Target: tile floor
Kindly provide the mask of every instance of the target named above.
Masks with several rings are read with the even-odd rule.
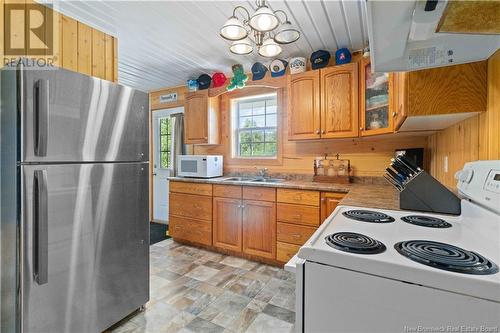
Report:
[[[150,246],[150,299],[144,312],[139,312],[121,323],[111,332],[152,332],[156,333],[177,332],[181,333],[198,332],[209,333],[228,332],[269,333],[294,332],[295,282],[294,275],[281,269],[235,257],[215,253],[180,244],[168,239]]]

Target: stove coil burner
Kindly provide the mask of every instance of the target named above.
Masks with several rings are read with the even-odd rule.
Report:
[[[438,242],[421,240],[411,240],[396,243],[394,247],[400,254],[416,262],[429,266],[440,269],[459,273],[481,275],[495,274],[499,271],[498,266],[484,257],[474,252],[470,251],[448,244]]]
[[[345,217],[359,221],[365,222],[378,223],[388,223],[393,222],[396,220],[389,215],[382,213],[373,211],[363,210],[350,210],[342,213]]]
[[[412,224],[420,226],[435,228],[448,228],[453,226],[449,223],[439,218],[419,215],[411,215],[409,216],[405,216],[401,218],[403,221]]]
[[[384,244],[377,240],[364,235],[358,233],[346,232],[341,232],[328,235],[325,239],[326,243],[330,246],[338,250],[351,253],[362,254],[376,254],[384,252],[386,250],[386,246]]]

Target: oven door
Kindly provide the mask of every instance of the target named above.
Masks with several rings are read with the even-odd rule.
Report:
[[[201,158],[197,157],[184,156],[180,156],[178,160],[178,176],[185,177],[205,177],[205,173],[203,169],[202,160]]]
[[[295,325],[297,333],[304,332],[303,320],[304,316],[304,276],[305,260],[299,258],[296,253],[289,261],[284,268],[285,270],[290,272],[295,273],[296,285],[296,299],[295,310],[296,320]]]

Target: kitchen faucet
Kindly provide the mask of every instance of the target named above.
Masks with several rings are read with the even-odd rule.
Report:
[[[254,167],[256,168],[258,173],[258,177],[259,179],[263,179],[268,178],[268,169],[266,168],[260,168]]]

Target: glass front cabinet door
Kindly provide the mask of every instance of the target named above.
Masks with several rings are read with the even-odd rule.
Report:
[[[392,73],[372,73],[369,58],[362,58],[361,76],[360,121],[360,136],[366,136],[384,134],[393,132],[393,120],[395,95],[394,90],[394,78]]]

